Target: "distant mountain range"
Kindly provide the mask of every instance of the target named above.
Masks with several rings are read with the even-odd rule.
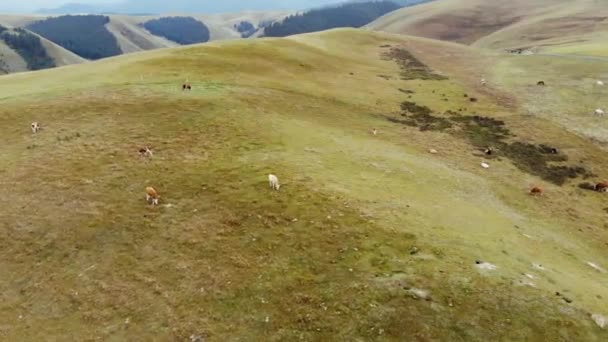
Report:
[[[272,0],[258,0],[254,1],[232,0],[215,1],[215,0],[202,1],[198,0],[174,0],[170,1],[164,0],[125,0],[124,2],[116,4],[99,5],[91,5],[79,3],[68,3],[62,6],[56,8],[42,9],[37,12],[41,13],[50,14],[63,14],[80,13],[103,14],[120,13],[134,15],[145,15],[167,13],[219,13],[238,12],[250,10],[255,11],[282,10],[298,10],[350,2],[363,2],[359,0],[354,1],[328,0],[284,0],[280,1]],[[431,0],[393,0],[397,4],[406,6],[418,3],[425,2]]]

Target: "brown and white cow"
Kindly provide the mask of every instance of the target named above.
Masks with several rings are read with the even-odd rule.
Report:
[[[139,153],[141,157],[147,157],[151,158],[153,155],[153,154],[152,150],[148,147],[147,146],[139,149]]]
[[[31,127],[32,133],[34,133],[35,134],[39,132],[41,128],[39,123],[37,122],[33,122],[31,123]]]
[[[600,182],[594,185],[594,190],[600,192],[608,192],[608,182],[604,181],[605,182]]]
[[[154,188],[150,186],[146,187],[146,198],[147,202],[152,204],[154,205],[158,205],[160,196],[159,195],[155,188]]]

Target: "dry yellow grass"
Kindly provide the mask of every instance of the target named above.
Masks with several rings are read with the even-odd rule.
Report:
[[[594,42],[600,32],[604,34],[608,31],[608,9],[602,1],[590,0],[569,1],[557,0],[523,0],[507,1],[489,0],[441,0],[399,10],[380,18],[368,25],[370,29],[388,32],[413,35],[474,45],[480,47],[497,49],[520,48],[532,48],[541,49],[564,45]]]

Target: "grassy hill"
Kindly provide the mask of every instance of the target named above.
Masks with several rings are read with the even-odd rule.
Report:
[[[47,53],[58,66],[80,63],[86,61],[83,57],[100,56],[99,50],[110,51],[110,55],[117,53],[129,53],[178,46],[180,45],[161,36],[154,35],[144,28],[144,23],[166,17],[164,16],[142,16],[110,15],[108,23],[103,26],[103,31],[104,44],[111,47],[109,49],[101,48],[101,39],[87,37],[83,42],[72,44],[77,40],[64,33],[73,33],[73,23],[68,26],[66,32],[54,30],[52,36],[46,35],[58,41],[67,41],[72,49],[83,55],[79,56],[59,45],[52,42],[45,37],[39,36]],[[263,30],[260,25],[282,19],[292,12],[282,11],[273,12],[248,12],[205,15],[186,15],[200,21],[209,28],[209,40],[226,40],[243,38],[236,27],[242,22],[247,22],[255,26],[255,30],[248,34],[253,37],[258,37]],[[0,42],[0,50],[2,54],[0,65],[0,70],[7,72],[28,71],[27,65],[17,53]],[[50,17],[45,15],[0,15],[0,25],[10,28],[23,28]],[[83,32],[90,28],[85,20],[78,32]],[[118,45],[118,52],[114,44]],[[94,32],[99,34],[99,29]]]
[[[548,75],[549,66],[517,64],[521,79],[505,74],[514,59],[455,44],[351,29],[342,29],[281,39],[241,40],[131,54],[82,65],[0,77],[0,132],[4,140],[0,163],[0,187],[8,189],[0,199],[0,270],[0,332],[5,340],[197,340],[279,340],[604,341],[608,336],[590,317],[595,314],[607,316],[608,264],[605,195],[578,188],[580,182],[604,179],[608,161],[602,147],[563,125],[559,117],[528,115],[531,104],[541,107],[561,94],[547,90],[541,102],[519,94],[531,93],[530,82]],[[160,207],[147,206],[143,190],[151,184],[162,194]],[[582,167],[590,177],[560,178],[568,167]],[[278,193],[268,189],[267,173],[277,174],[283,185]],[[136,150],[147,144],[156,152],[151,160],[140,159]],[[502,146],[492,158],[481,154],[479,144]],[[542,186],[547,193],[538,199],[527,194],[532,185]],[[38,120],[44,129],[32,136],[28,124]],[[186,78],[193,84],[192,92],[183,93],[179,87]],[[540,144],[558,147],[558,155],[547,155]],[[495,264],[496,270],[481,270],[475,261]],[[481,72],[488,76],[488,87],[479,87]],[[590,72],[599,65],[576,60]],[[547,59],[562,68],[563,59]],[[560,72],[546,79],[557,83]],[[482,160],[492,167],[481,169]]]
[[[6,73],[19,72],[50,67],[82,63],[84,59],[54,43],[28,30],[21,29],[15,21],[11,20],[2,20],[6,17],[0,16],[0,34],[0,73]]]
[[[372,29],[389,32],[407,34],[474,45],[477,46],[497,49],[533,47],[547,49],[571,45],[590,44],[587,50],[591,50],[606,38],[608,31],[608,8],[603,1],[591,0],[568,1],[560,0],[521,0],[509,1],[487,0],[440,0],[399,10],[378,19],[368,25]],[[604,49],[598,48],[598,54],[605,54]]]

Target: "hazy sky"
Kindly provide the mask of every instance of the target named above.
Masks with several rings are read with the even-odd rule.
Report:
[[[109,4],[128,3],[130,8],[136,7],[141,11],[146,11],[146,3],[151,5],[150,10],[157,10],[160,8],[175,8],[179,11],[181,9],[194,7],[211,9],[212,8],[228,8],[231,10],[235,10],[262,8],[266,9],[273,8],[289,8],[296,9],[319,6],[344,1],[346,0],[223,0],[149,0],[45,0],[0,0],[0,12],[28,12],[45,8],[55,8],[67,3],[75,3],[92,5],[99,4]],[[205,3],[210,6],[204,6]],[[192,6],[196,4],[199,6]]]
[[[95,4],[100,4],[117,3],[121,1],[117,0],[24,0],[20,1],[10,0],[0,0],[0,11],[29,11],[38,9],[43,8],[53,8],[69,2],[72,3]]]

